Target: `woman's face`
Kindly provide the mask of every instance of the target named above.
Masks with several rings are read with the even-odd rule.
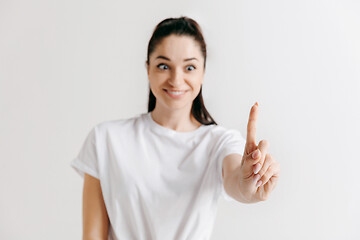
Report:
[[[156,47],[155,51],[149,56],[149,64],[147,67],[148,76],[150,83],[150,87],[156,99],[156,107],[166,108],[170,110],[185,108],[190,111],[193,101],[199,93],[204,77],[204,59],[200,50],[200,47],[194,39],[188,36],[182,36],[170,35],[162,40]]]

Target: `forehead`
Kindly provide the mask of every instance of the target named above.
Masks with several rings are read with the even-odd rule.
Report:
[[[171,35],[166,37],[157,45],[153,55],[153,57],[157,57],[159,55],[164,55],[172,59],[178,58],[178,57],[182,59],[188,57],[198,57],[198,58],[202,57],[202,55],[200,49],[200,45],[195,41],[193,37],[189,36],[183,36]]]

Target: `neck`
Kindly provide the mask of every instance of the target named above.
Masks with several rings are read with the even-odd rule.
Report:
[[[166,110],[155,107],[155,108],[151,113],[152,119],[159,124],[164,127],[180,132],[186,132],[193,131],[200,127],[202,124],[195,119],[192,115],[191,113],[191,109],[186,111],[183,110],[185,109],[173,110]]]

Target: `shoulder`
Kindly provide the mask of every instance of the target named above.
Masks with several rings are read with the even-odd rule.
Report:
[[[219,125],[214,125],[210,128],[209,129],[209,133],[220,140],[223,140],[229,138],[235,137],[242,138],[242,134],[241,133],[238,129],[231,128],[227,128],[223,126]]]
[[[143,124],[143,120],[146,113],[141,113],[134,116],[127,118],[120,118],[101,121],[94,125],[93,130],[95,134],[100,136],[109,134],[120,131],[132,130],[139,126]]]

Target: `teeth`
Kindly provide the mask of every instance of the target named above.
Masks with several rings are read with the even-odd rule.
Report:
[[[184,93],[184,91],[177,92],[173,92],[168,90],[168,92],[174,95],[179,95]]]

